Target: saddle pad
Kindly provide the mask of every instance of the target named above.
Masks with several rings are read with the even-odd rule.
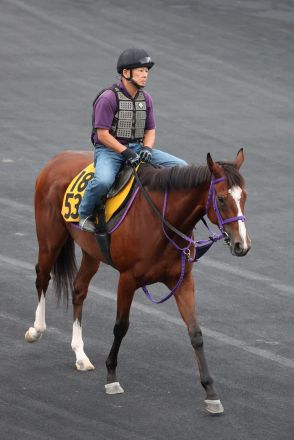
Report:
[[[78,210],[85,190],[87,185],[94,175],[94,164],[92,163],[85,168],[72,180],[67,189],[64,196],[61,213],[66,222],[79,222],[79,217]],[[107,223],[116,211],[118,210],[125,200],[132,188],[134,180],[133,174],[128,182],[115,196],[108,199],[105,206],[105,219]]]

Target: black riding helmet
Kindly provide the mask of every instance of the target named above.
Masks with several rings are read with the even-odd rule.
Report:
[[[153,68],[154,63],[151,59],[147,52],[143,49],[134,48],[130,48],[122,52],[118,59],[117,66],[117,73],[122,74],[123,69],[128,69],[133,70],[131,69],[142,67],[146,67],[149,69]]]

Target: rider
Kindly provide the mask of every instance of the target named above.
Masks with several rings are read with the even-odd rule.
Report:
[[[116,176],[124,161],[133,166],[137,165],[140,161],[153,163],[164,166],[187,165],[185,161],[169,154],[153,148],[155,141],[155,124],[152,98],[147,92],[143,91],[147,81],[149,70],[153,67],[154,63],[151,58],[145,50],[136,48],[131,48],[126,50],[119,56],[117,64],[117,71],[121,76],[120,82],[99,93],[93,104],[93,127],[91,140],[95,148],[94,158],[95,174],[87,187],[79,209],[80,220],[79,225],[81,229],[90,232],[95,232],[95,209],[104,202],[105,197],[114,182]]]

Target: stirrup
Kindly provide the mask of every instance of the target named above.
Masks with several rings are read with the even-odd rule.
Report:
[[[87,232],[92,232],[94,233],[96,229],[96,226],[94,222],[93,216],[89,216],[85,218],[80,218],[79,225],[80,229]]]

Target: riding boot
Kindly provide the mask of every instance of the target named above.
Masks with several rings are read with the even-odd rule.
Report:
[[[98,217],[98,224],[96,228],[96,234],[95,234],[98,245],[108,264],[113,266],[113,263],[111,258],[110,249],[110,236],[107,231],[107,225],[105,219],[105,206],[106,205],[102,204],[96,208],[96,210]]]

